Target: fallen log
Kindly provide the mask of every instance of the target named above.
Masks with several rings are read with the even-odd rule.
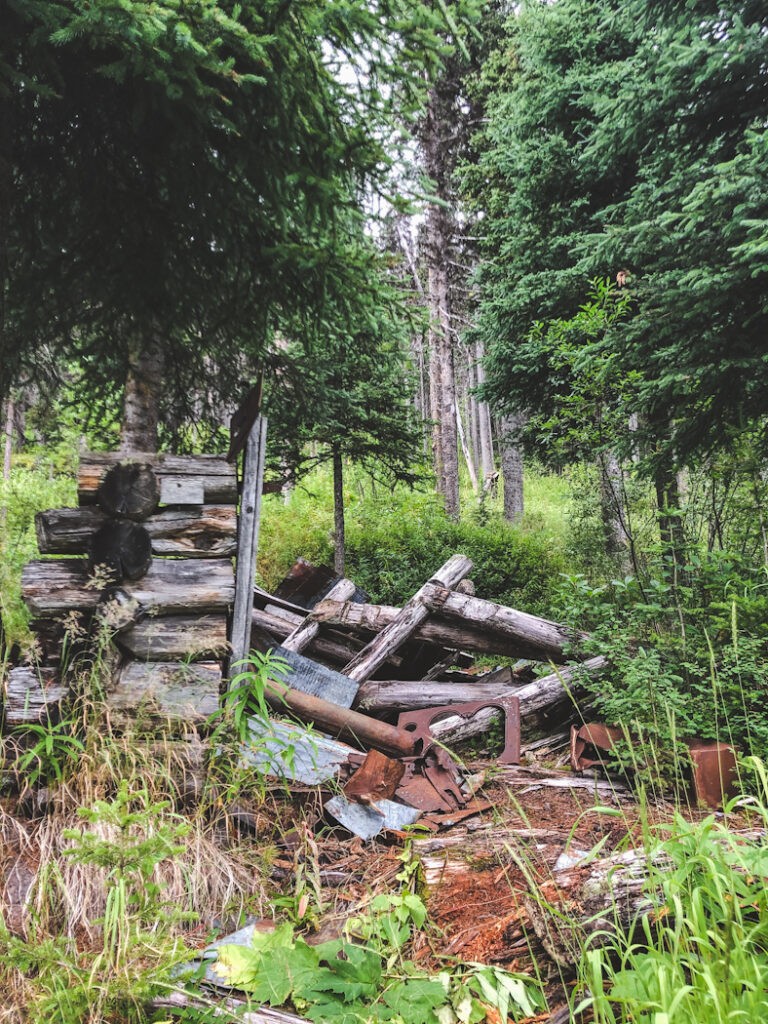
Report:
[[[426,597],[433,587],[450,588],[454,586],[467,576],[473,566],[471,560],[464,555],[455,554],[437,571],[428,583],[424,584],[403,607],[392,622],[386,627],[354,658],[344,667],[343,672],[356,682],[360,683],[369,678],[416,630],[429,616],[431,609],[427,602]]]
[[[356,647],[354,641],[347,642],[344,638],[317,635],[309,645],[306,651],[314,656],[341,665],[346,664],[360,646],[359,640]],[[286,618],[286,612],[279,615],[255,607],[252,613],[253,634],[258,630],[264,631],[280,643],[293,632],[297,623]],[[259,649],[259,641],[252,636],[251,649]]]
[[[236,552],[236,507],[225,505],[205,505],[198,509],[165,509],[152,515],[141,524],[149,533],[153,555],[182,555],[186,557],[203,558],[228,557]],[[109,517],[95,505],[81,508],[63,508],[37,513],[35,523],[38,547],[41,554],[86,554],[91,537],[109,521]]]
[[[471,682],[412,681],[390,680],[369,680],[360,685],[355,708],[370,714],[386,714],[467,702],[484,699],[492,699],[505,694],[514,694],[511,671],[507,670],[494,680],[487,681],[480,677]]]
[[[320,629],[320,623],[310,615],[303,620],[283,642],[282,647],[287,650],[297,653],[304,651],[316,638]],[[336,601],[343,602],[352,597],[356,590],[356,586],[350,579],[341,579],[329,590],[328,597]]]
[[[140,581],[124,584],[121,589],[138,601],[144,611],[156,610],[161,614],[225,611],[234,598],[234,577],[231,563],[227,560],[213,560],[202,562],[195,560],[157,559]],[[73,560],[34,560],[25,565],[22,575],[22,595],[34,616],[49,617],[69,612],[95,608],[99,601],[100,592],[88,577],[84,561]]]
[[[595,679],[609,667],[606,657],[598,656],[575,666],[564,667],[553,673],[520,687],[507,691],[509,695],[517,697],[520,702],[520,714],[523,721],[528,717],[545,711],[550,712],[561,706],[574,707],[574,702],[582,692],[581,680],[585,678]],[[451,745],[486,731],[499,714],[494,708],[480,709],[473,718],[466,721],[456,716],[449,716],[433,724],[430,732],[443,743]]]
[[[500,634],[532,652],[538,652],[538,660],[550,660],[560,664],[566,660],[565,649],[587,638],[586,634],[572,630],[557,623],[492,602],[454,591],[431,582],[423,593],[424,602],[430,610],[446,618],[455,619],[488,632]]]
[[[237,486],[235,469],[223,459],[216,456],[179,456],[151,453],[137,453],[131,457],[134,462],[147,464],[152,467],[162,486],[163,477],[190,478],[199,478],[202,483],[205,504],[237,504]],[[118,463],[127,461],[124,453],[110,452],[106,453],[85,453],[81,455],[78,473],[78,496],[80,504],[87,505],[96,503],[99,485],[109,469]]]
[[[490,655],[541,660],[543,656],[540,648],[504,633],[491,631],[463,623],[458,620],[450,621],[436,613],[415,629],[413,640],[431,643],[450,650],[458,650]],[[400,609],[390,606],[349,603],[342,604],[328,600],[322,600],[313,611],[311,616],[323,625],[338,627],[362,635],[378,634],[397,617]]]

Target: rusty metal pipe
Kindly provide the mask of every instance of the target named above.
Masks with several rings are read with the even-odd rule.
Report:
[[[271,706],[288,714],[306,724],[311,722],[322,731],[330,733],[335,737],[355,744],[364,749],[374,749],[393,757],[408,757],[414,754],[414,738],[409,732],[285,685],[270,679],[265,689],[265,697]]]

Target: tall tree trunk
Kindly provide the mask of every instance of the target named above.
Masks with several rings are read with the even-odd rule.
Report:
[[[606,551],[611,556],[628,556],[631,540],[626,518],[626,503],[624,493],[623,471],[616,456],[612,451],[602,452],[598,459],[598,467],[600,483],[601,512],[604,530]]]
[[[164,361],[162,349],[158,341],[154,340],[133,345],[129,354],[129,367],[125,388],[123,420],[121,434],[121,450],[127,452],[153,452],[157,450],[160,401],[163,383]]]
[[[681,516],[681,506],[677,473],[660,467],[656,473],[654,481],[657,501],[660,537],[663,551],[671,560],[672,564],[676,569],[684,563],[685,536]]]
[[[345,570],[345,517],[343,483],[343,460],[339,444],[333,446],[333,455],[332,459],[333,473],[334,521],[334,570],[339,576],[344,576]]]
[[[501,464],[503,487],[504,519],[515,524],[521,521],[524,511],[523,482],[523,460],[522,449],[515,436],[524,423],[524,417],[518,413],[503,418],[501,424]]]
[[[427,288],[430,317],[429,333],[431,410],[433,422],[433,453],[438,491],[442,496],[448,515],[457,520],[459,513],[459,490],[457,416],[453,341],[450,320],[449,255],[453,238],[453,221],[447,206],[432,203],[428,208],[425,227],[428,270]],[[445,126],[441,118],[441,99],[436,88],[431,91],[423,128],[422,140],[427,173],[436,182],[438,197],[448,201],[445,142],[442,136]]]
[[[489,404],[482,400],[478,400],[478,429],[481,473],[484,483],[488,481],[495,471],[495,464],[493,450],[492,423]],[[478,386],[482,386],[485,382],[485,371],[483,363],[485,356],[484,347],[482,341],[478,341],[476,350],[477,360],[476,369]]]
[[[12,459],[13,441],[13,433],[15,413],[14,402],[10,395],[7,400],[6,407],[4,438],[3,478],[6,482],[10,477]]]

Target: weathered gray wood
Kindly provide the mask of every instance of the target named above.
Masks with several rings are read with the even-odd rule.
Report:
[[[218,709],[222,672],[220,664],[215,662],[188,663],[148,662],[130,661],[120,670],[107,695],[107,703],[112,712],[118,711],[130,715],[140,714],[192,723],[201,723]]]
[[[152,563],[151,542],[149,535],[142,525],[136,522],[115,520],[107,523],[96,532],[91,539],[88,552],[88,563],[89,571],[102,575],[107,572],[114,582],[118,583],[124,580],[137,580],[145,575]]]
[[[230,676],[239,670],[239,664],[248,656],[252,623],[253,592],[260,523],[261,499],[266,447],[267,420],[262,416],[258,416],[249,433],[245,451],[241,503],[240,508],[237,559],[236,588],[230,640],[231,645]]]
[[[361,682],[370,677],[387,659],[388,655],[396,651],[416,630],[418,626],[428,618],[431,610],[424,601],[424,596],[432,585],[451,588],[470,573],[473,564],[469,558],[460,554],[455,554],[437,571],[430,581],[421,588],[406,604],[393,621],[344,667],[344,673],[357,682]]]
[[[319,635],[309,644],[308,653],[314,657],[341,665],[346,664],[360,646],[360,641],[347,642],[342,638]],[[252,622],[254,633],[258,630],[266,631],[277,641],[281,641],[288,637],[296,627],[296,623],[285,617],[288,613],[282,611],[278,614],[256,608],[252,611]],[[250,648],[257,648],[258,644],[252,636]]]
[[[318,635],[321,623],[309,614],[285,640],[282,645],[283,649],[299,653],[306,649]],[[343,602],[351,598],[357,589],[355,584],[350,579],[340,579],[331,589],[326,597],[335,601]]]
[[[288,686],[345,708],[351,707],[357,694],[358,684],[342,674],[282,646],[278,646],[274,651],[275,655],[284,658],[292,670],[281,680]]]
[[[417,628],[413,635],[414,640],[435,644],[445,648],[508,657],[531,657],[539,654],[538,649],[534,650],[528,645],[513,641],[509,636],[467,626],[459,622],[448,621],[434,614]],[[342,604],[335,601],[323,600],[312,611],[313,618],[323,626],[333,626],[361,635],[376,634],[394,621],[400,611],[397,607],[346,602]]]
[[[382,680],[369,680],[361,684],[355,706],[359,710],[373,714],[379,714],[434,707],[486,699],[491,700],[504,694],[515,693],[508,682],[484,682],[480,679],[472,683],[453,682]]]
[[[168,509],[155,513],[141,524],[150,535],[153,555],[180,555],[199,558],[227,557],[236,552],[237,517],[235,507],[230,505],[208,505],[197,509]],[[86,554],[91,536],[109,521],[109,517],[95,505],[81,508],[65,508],[46,511],[36,514],[35,521],[38,547],[41,554]]]
[[[148,464],[152,467],[160,481],[166,476],[172,476],[202,479],[205,503],[222,503],[235,504],[237,500],[237,485],[234,467],[218,456],[203,455],[199,456],[180,456],[152,453],[137,453],[129,458],[123,452],[85,453],[81,455],[78,473],[78,495],[80,504],[92,504],[96,502],[97,490],[108,469],[117,463],[130,461]]]
[[[450,618],[486,631],[500,634],[511,639],[515,643],[537,652],[540,659],[548,659],[560,664],[566,660],[565,648],[585,639],[587,635],[550,621],[470,595],[456,593],[447,587],[433,581],[424,588],[423,603],[430,610],[445,618]]]
[[[59,682],[56,670],[49,668],[38,669],[28,666],[20,666],[10,670],[4,686],[5,691],[3,700],[5,723],[6,727],[43,723],[57,718],[60,704],[68,696],[69,688]]]
[[[202,506],[204,502],[204,489],[202,480],[197,478],[178,476],[164,476],[160,482],[160,503],[164,505],[179,506]]]
[[[109,469],[99,484],[97,495],[97,502],[107,514],[114,517],[142,521],[155,512],[160,498],[160,487],[158,479],[150,465],[133,461],[120,461]]]
[[[211,612],[227,610],[234,598],[234,577],[231,563],[227,560],[210,560],[156,559],[147,573],[141,580],[123,585],[121,589],[138,600],[144,611],[166,614],[190,612]],[[22,596],[33,614],[48,617],[70,611],[95,608],[101,593],[89,579],[82,560],[68,559],[64,560],[37,560],[26,564],[22,576]]]
[[[511,689],[505,692],[518,698],[520,702],[520,713],[522,719],[559,705],[572,705],[582,691],[580,679],[587,677],[593,680],[608,668],[607,658],[597,656],[577,666],[563,667],[556,672],[518,688]],[[435,723],[430,730],[443,744],[454,744],[486,731],[499,715],[499,711],[490,708],[481,710],[471,719],[465,721],[457,716],[447,717]]]
[[[146,661],[177,661],[210,657],[225,657],[228,650],[226,630],[227,623],[225,615],[201,615],[195,616],[180,615],[176,616],[149,616],[120,633],[115,639],[119,646],[134,657]]]

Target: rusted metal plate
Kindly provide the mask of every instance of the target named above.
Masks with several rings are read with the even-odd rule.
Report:
[[[442,717],[453,716],[470,720],[481,709],[498,709],[504,717],[504,748],[497,760],[502,764],[518,764],[520,760],[520,705],[517,697],[504,695],[493,699],[481,700],[407,712],[400,715],[398,719],[398,728],[412,733],[415,743],[421,744],[419,752],[423,755],[433,747],[435,742],[430,730],[431,726]]]
[[[737,770],[736,753],[731,745],[720,742],[710,742],[699,740],[692,740],[688,745],[692,763],[692,783],[696,801],[713,808],[721,807],[726,800],[736,795],[737,789]]]
[[[377,804],[382,800],[391,800],[405,772],[405,765],[401,762],[387,757],[378,751],[372,749],[366,756],[363,763],[345,785],[343,791],[347,799],[366,804]]]
[[[574,771],[581,772],[595,766],[604,766],[605,758],[599,755],[598,751],[609,752],[613,750],[617,742],[625,737],[624,731],[620,727],[609,726],[604,723],[597,722],[586,724],[580,727],[572,726],[571,731],[571,747],[570,762]]]

